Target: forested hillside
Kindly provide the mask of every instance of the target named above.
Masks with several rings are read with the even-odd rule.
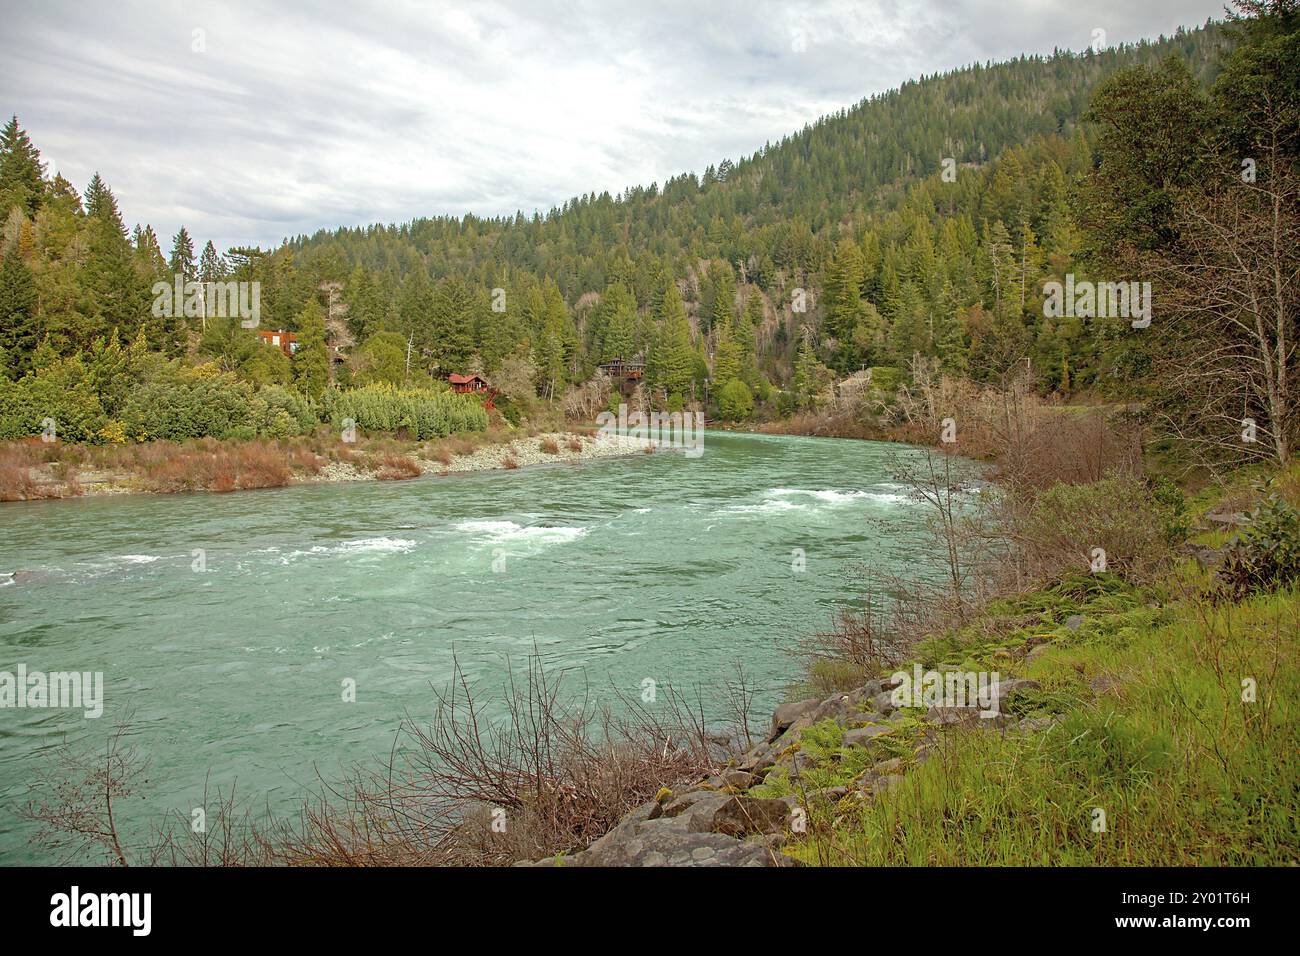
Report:
[[[62,388],[104,389],[65,365],[113,350],[166,357],[174,370],[196,366],[319,403],[329,384],[431,384],[453,372],[482,371],[514,402],[556,399],[590,379],[600,362],[642,354],[647,368],[638,399],[661,407],[698,406],[734,419],[815,407],[831,378],[866,368],[906,368],[915,356],[931,358],[951,373],[989,381],[1024,363],[1044,393],[1127,390],[1144,377],[1151,357],[1136,353],[1127,322],[1043,314],[1043,283],[1092,276],[1117,248],[1095,222],[1098,165],[1106,146],[1106,118],[1088,112],[1106,79],[1130,74],[1140,86],[1158,75],[1190,97],[1208,97],[1231,41],[1223,24],[1210,25],[1172,38],[1083,54],[1062,52],[924,77],[819,121],[745,158],[622,193],[580,196],[545,214],[501,219],[442,216],[287,239],[277,250],[202,248],[183,228],[165,253],[151,226],[127,230],[110,188],[96,175],[81,196],[63,177],[46,178],[38,152],[15,118],[3,130],[0,199],[6,209],[0,282],[0,359],[11,382],[62,365]],[[259,282],[261,327],[298,332],[298,351],[291,359],[259,345],[252,332],[204,307],[195,314],[159,315],[151,288],[181,280]]]

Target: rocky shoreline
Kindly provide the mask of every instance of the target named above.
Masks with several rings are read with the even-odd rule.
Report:
[[[423,475],[446,475],[459,473],[508,470],[544,464],[566,463],[647,453],[646,443],[638,438],[600,433],[590,436],[559,432],[552,432],[481,447],[466,455],[456,456],[448,463],[414,455],[410,456]],[[371,480],[379,477],[376,471],[364,469],[347,462],[333,461],[321,469],[320,475],[305,480],[321,482]],[[556,452],[543,451],[543,444],[553,442]]]
[[[840,817],[904,782],[908,768],[922,764],[942,747],[949,734],[969,731],[1036,732],[1051,726],[1056,718],[1034,717],[1015,719],[1001,707],[1023,693],[1040,690],[1038,681],[1019,679],[1001,681],[994,701],[995,717],[982,716],[976,707],[931,707],[923,713],[895,706],[893,692],[900,682],[887,678],[871,681],[851,691],[784,704],[775,710],[766,737],[724,768],[677,794],[667,790],[627,814],[614,828],[578,853],[522,862],[516,866],[627,866],[631,867],[796,866],[801,863],[781,848],[804,832],[812,815]],[[804,735],[813,728],[839,730],[842,750],[857,751],[869,766],[847,786],[816,788],[810,778],[819,760],[806,752]],[[777,797],[763,795],[764,783],[776,778],[791,786],[795,793]]]
[[[555,431],[483,444],[464,454],[447,454],[445,459],[436,460],[420,456],[423,445],[413,446],[413,451],[374,456],[340,447],[340,457],[328,459],[312,470],[295,467],[290,475],[271,484],[217,489],[190,487],[178,490],[224,492],[308,484],[380,480],[399,480],[427,476],[514,469],[546,464],[565,463],[652,453],[657,450],[640,438],[601,433],[589,434]],[[78,467],[73,481],[58,476],[50,463],[27,468],[31,494],[15,500],[38,500],[132,494],[167,494],[175,491],[146,487],[139,476],[130,470]]]

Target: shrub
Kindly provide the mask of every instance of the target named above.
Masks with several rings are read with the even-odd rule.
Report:
[[[107,423],[107,416],[80,360],[68,359],[26,376],[17,382],[0,378],[0,440],[28,437],[42,434],[47,419],[53,421],[57,436],[64,441],[99,441],[98,433]]]
[[[1276,590],[1300,578],[1300,513],[1283,499],[1273,495],[1250,514],[1250,522],[1228,549],[1218,577],[1236,599],[1254,592]]]
[[[1130,580],[1142,580],[1170,556],[1175,516],[1171,506],[1159,503],[1141,479],[1116,476],[1084,485],[1058,483],[1031,498],[1012,503],[1010,535],[1015,541],[1031,578],[1052,577],[1070,569],[1089,569],[1101,549],[1105,555],[1105,570]]]
[[[423,473],[419,465],[409,456],[394,454],[377,456],[375,464],[377,468],[375,476],[377,480],[403,480],[418,477]]]
[[[560,448],[558,443],[554,437],[549,436],[540,440],[539,445],[540,450],[544,453],[552,455],[559,455]]]
[[[475,396],[455,394],[444,388],[411,389],[376,383],[345,392],[328,390],[323,400],[328,417],[338,427],[346,419],[350,419],[364,431],[403,432],[418,440],[440,438],[458,432],[483,430],[487,428],[487,413]]]
[[[754,405],[752,392],[740,379],[731,379],[721,389],[718,396],[719,411],[723,418],[732,421],[739,421],[749,417],[752,413]]]

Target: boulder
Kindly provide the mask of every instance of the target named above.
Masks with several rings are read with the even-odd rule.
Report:
[[[891,733],[894,728],[887,724],[875,724],[864,727],[848,729],[844,732],[842,746],[847,747],[870,747],[874,738]]]
[[[875,764],[871,769],[871,773],[884,777],[897,774],[901,770],[903,762],[901,758],[892,758]]]
[[[782,705],[773,713],[768,741],[774,741],[792,726],[800,718],[813,712],[823,702],[816,698],[811,698]]]
[[[892,690],[886,690],[876,695],[872,699],[872,705],[875,710],[883,715],[887,716],[892,713],[897,709],[892,700]]]

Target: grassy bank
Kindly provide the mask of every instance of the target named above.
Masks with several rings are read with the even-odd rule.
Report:
[[[1154,588],[1132,588],[1115,579],[1067,582],[998,604],[977,625],[923,641],[917,658],[928,668],[950,665],[1036,680],[1042,687],[1016,697],[1013,716],[1042,719],[1034,732],[980,729],[948,730],[918,756],[905,728],[896,736],[902,781],[867,801],[813,811],[806,837],[788,844],[785,851],[810,864],[841,865],[1277,865],[1297,862],[1300,850],[1300,592],[1294,588],[1233,603],[1215,602],[1197,592],[1199,571],[1184,565]],[[820,785],[843,783],[844,754],[831,735],[807,750],[825,770]],[[780,780],[760,795],[780,795]]]

